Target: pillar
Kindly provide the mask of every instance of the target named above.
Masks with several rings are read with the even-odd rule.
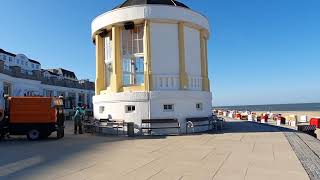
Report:
[[[179,66],[180,84],[180,90],[184,90],[188,89],[188,77],[186,72],[185,59],[185,49],[184,32],[184,23],[182,22],[181,21],[178,25],[179,43],[179,62],[180,66]]]
[[[148,20],[145,21],[144,32],[144,83],[145,91],[152,91],[153,81],[152,77],[151,54],[151,43],[150,26],[150,21]]]
[[[121,47],[121,31],[120,27],[118,27],[114,26],[113,28],[112,26],[112,57],[113,61],[112,66],[113,71],[111,83],[112,92],[116,92],[114,93],[120,92],[120,90],[122,86],[122,66]]]
[[[105,70],[104,53],[104,42],[102,37],[98,34],[99,35],[95,35],[96,49],[96,78],[95,89],[96,95],[100,95],[100,91],[104,90],[105,88]]]
[[[207,40],[205,35],[205,31],[202,30],[200,34],[200,41],[201,59],[201,67],[202,85],[202,90],[205,91],[210,91],[210,88],[208,74],[208,66],[207,49]]]

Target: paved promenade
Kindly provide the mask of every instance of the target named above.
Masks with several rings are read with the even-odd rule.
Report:
[[[308,175],[301,164],[283,132],[274,127],[239,121],[228,121],[223,132],[219,134],[201,134],[189,136],[143,137],[133,139],[122,137],[101,137],[89,135],[73,136],[70,130],[63,140],[51,140],[36,142],[29,142],[23,139],[0,142],[0,179],[73,179],[135,179],[139,180],[150,179],[156,179],[163,180],[167,179],[180,180],[192,179],[199,180],[205,179],[224,180],[283,180],[287,179],[294,180],[305,180],[309,179]]]

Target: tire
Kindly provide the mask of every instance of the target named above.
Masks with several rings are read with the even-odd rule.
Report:
[[[28,140],[33,141],[39,140],[41,136],[41,135],[40,131],[36,129],[31,129],[33,130],[28,131],[27,136]]]

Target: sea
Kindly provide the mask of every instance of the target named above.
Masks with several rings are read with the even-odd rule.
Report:
[[[219,106],[213,108],[215,109],[234,110],[244,111],[248,110],[249,111],[320,111],[320,103],[300,103],[296,104],[279,104],[261,105],[250,105],[232,106]]]

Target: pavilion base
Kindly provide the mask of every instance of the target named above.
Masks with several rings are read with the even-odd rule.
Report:
[[[94,110],[94,117],[99,120],[104,119],[108,119],[125,120],[125,122],[134,122],[137,135],[142,132],[140,130],[142,119],[177,119],[181,127],[179,132],[183,134],[186,133],[186,118],[201,117],[209,117],[212,113],[212,96],[211,92],[197,91],[153,91],[149,92],[134,92],[112,93],[94,96],[93,98]],[[177,129],[161,129],[157,130],[153,130],[152,133],[161,135],[170,134],[176,134],[178,133]],[[189,128],[188,133],[208,131],[208,126],[203,126],[201,127]],[[172,109],[164,109],[164,105],[173,105]],[[131,110],[133,106],[135,110]]]

